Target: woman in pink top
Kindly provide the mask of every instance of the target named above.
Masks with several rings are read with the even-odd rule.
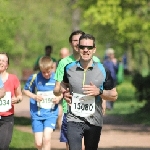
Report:
[[[17,75],[9,74],[7,71],[9,64],[9,58],[7,54],[5,53],[0,53],[0,74],[2,81],[3,82],[6,93],[4,97],[0,99],[0,150],[7,150],[9,149],[9,145],[11,141],[13,129],[14,123],[14,104],[16,104],[22,101],[22,95],[20,83],[19,79],[15,76]]]

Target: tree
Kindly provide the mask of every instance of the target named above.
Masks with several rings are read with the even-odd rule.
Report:
[[[149,43],[150,35],[150,0],[135,0],[137,1],[129,0],[86,0],[86,4],[84,0],[78,1],[78,6],[82,7],[83,13],[83,26],[94,34],[98,40],[102,45],[109,45],[115,48],[118,56],[122,54],[127,51],[128,56],[128,60],[129,68],[132,72],[134,69],[138,72],[133,76],[133,80],[132,82],[136,89],[136,94],[140,100],[146,99],[147,102],[144,108],[148,108],[149,111],[150,105],[150,87],[149,83],[150,79],[150,68],[150,41]]]
[[[131,60],[133,60],[139,52],[140,50],[145,51],[148,57],[150,56],[150,43],[148,42],[150,38],[150,1],[148,0],[138,0],[134,1],[130,0],[87,0],[85,5],[85,0],[80,0],[77,5],[83,8],[83,15],[84,21],[83,23],[85,28],[88,29],[95,34],[101,44],[106,45],[108,42],[112,46],[119,50],[117,51],[118,55],[119,55],[125,51],[128,50],[128,52],[131,56]],[[129,63],[129,64],[133,64],[133,61]]]
[[[80,28],[80,8],[77,7],[73,7],[76,5],[77,1],[78,0],[70,0],[71,5],[72,19],[72,31],[79,30]]]
[[[34,1],[26,0],[22,1],[14,0],[1,0],[0,3],[0,33],[1,31],[0,38],[0,49],[6,52],[10,55],[10,60],[14,63],[10,63],[10,69],[20,76],[22,68],[32,68],[36,58],[44,53],[44,49],[45,45],[49,45],[49,44],[53,46],[53,57],[58,58],[59,56],[59,52],[60,48],[65,47],[69,47],[68,40],[68,36],[70,35],[71,27],[70,23],[71,19],[70,0],[59,1],[59,0],[52,1],[46,0],[38,0]]]
[[[9,1],[3,0],[1,0],[0,3],[0,10],[1,8],[0,15],[0,34],[1,32],[0,37],[0,51],[3,52],[1,51],[5,52],[9,52],[11,56],[12,54],[13,56],[13,52],[12,50],[15,44],[14,38],[15,34],[16,31],[18,27],[19,17],[17,17],[14,15],[14,11],[9,9],[10,8]]]

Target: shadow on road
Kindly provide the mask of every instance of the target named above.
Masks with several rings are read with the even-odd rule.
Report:
[[[104,123],[103,130],[107,131],[108,130],[109,132],[110,128],[105,128],[105,125],[111,126],[111,130],[123,131],[126,132],[150,132],[150,126],[148,126],[140,124],[134,124],[130,122],[126,122],[123,118],[124,117],[119,116],[109,115],[105,115],[104,118]]]
[[[27,125],[31,125],[31,122],[30,118],[24,117],[15,117],[17,116],[14,117],[15,125],[23,125],[21,126]]]

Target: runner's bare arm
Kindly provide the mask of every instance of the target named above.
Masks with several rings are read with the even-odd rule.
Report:
[[[15,95],[16,96],[12,97],[12,104],[14,104],[18,103],[22,101],[22,95],[21,86],[19,85],[15,90]]]
[[[102,99],[106,100],[115,101],[117,99],[118,95],[117,90],[116,92],[116,88],[114,88],[110,90],[103,90],[103,94],[100,95]]]
[[[102,99],[102,109],[103,115],[105,115],[106,107],[106,100]]]
[[[39,102],[40,101],[44,100],[43,99],[42,97],[33,93],[28,90],[23,90],[23,93],[27,96]]]
[[[0,87],[0,98],[4,97],[5,95],[5,90],[3,86],[1,89]]]
[[[118,95],[115,85],[113,78],[112,78],[110,70],[109,70],[105,68],[106,72],[106,78],[104,84],[103,82],[103,87],[104,91],[103,89],[103,94],[100,95],[102,99],[106,100],[115,101],[117,99]]]
[[[56,96],[60,96],[61,94],[61,89],[60,91],[61,87],[60,82],[56,81],[54,90],[53,91],[54,95]]]
[[[62,80],[61,85],[61,92],[63,93],[63,97],[69,105],[70,103],[71,105],[71,101],[72,95],[70,93],[69,88],[69,84],[68,83],[64,83]]]
[[[61,84],[61,92],[63,93],[68,90],[66,89],[69,88],[69,84],[62,81]]]
[[[52,103],[58,104],[61,99],[63,98],[63,94],[59,95],[61,96],[56,96],[55,99],[54,97],[52,101],[54,102]]]

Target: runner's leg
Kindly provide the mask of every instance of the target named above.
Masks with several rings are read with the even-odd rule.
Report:
[[[10,116],[2,117],[0,120],[0,150],[7,150],[9,149],[9,145],[11,141],[12,137],[14,122],[14,115],[12,115]]]
[[[52,128],[47,127],[44,129],[43,138],[43,150],[51,150],[51,137],[53,130]]]
[[[58,107],[58,112],[59,110],[58,115],[57,122],[59,130],[61,129],[62,120],[63,112],[62,106],[59,102]]]
[[[43,142],[43,132],[44,128],[43,125],[43,121],[41,120],[32,120],[32,129],[34,133],[35,143],[35,145],[38,150],[42,150]]]
[[[84,123],[80,122],[68,122],[67,127],[67,134],[69,145],[69,150],[82,150],[82,140],[84,129]]]
[[[43,132],[36,132],[34,133],[35,141],[35,145],[38,150],[42,150],[43,144],[42,140],[43,138]]]
[[[60,138],[60,142],[65,142],[66,144],[66,150],[69,150],[69,148],[67,136],[67,121],[66,114],[67,116],[66,112],[63,116],[62,125],[61,124]]]
[[[85,150],[84,141],[84,136],[82,139],[82,150]]]
[[[44,127],[43,142],[43,150],[50,150],[51,148],[51,137],[52,133],[56,126],[57,116],[58,115],[53,114],[55,115],[51,114],[51,117],[47,119],[46,119],[43,121]]]
[[[84,140],[85,146],[85,150],[97,150],[99,141],[100,140],[101,130],[102,128],[101,127],[92,125],[88,123],[85,124],[87,125],[84,133]]]

